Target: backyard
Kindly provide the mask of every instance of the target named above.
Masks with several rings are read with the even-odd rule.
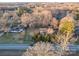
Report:
[[[17,55],[24,56],[65,56],[69,55],[67,56],[74,55],[79,55],[79,7],[79,3],[11,3],[13,4],[7,3],[0,3],[0,55],[7,55],[5,56],[10,55],[10,56],[12,55],[19,56]]]

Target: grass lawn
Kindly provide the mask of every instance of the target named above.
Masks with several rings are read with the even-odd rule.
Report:
[[[21,41],[19,37],[20,37],[20,33],[6,33],[2,36],[0,38],[0,44],[28,44],[32,43],[31,37],[30,37],[29,33],[25,32],[25,35],[23,39]]]

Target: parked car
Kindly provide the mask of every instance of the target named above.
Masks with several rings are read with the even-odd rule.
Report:
[[[9,32],[23,32],[24,30],[24,28],[23,28],[19,26],[20,27],[11,27],[9,30]]]
[[[4,33],[3,31],[0,31],[0,37],[5,34]]]

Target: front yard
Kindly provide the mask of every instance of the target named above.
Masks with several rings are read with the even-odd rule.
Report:
[[[30,37],[29,33],[25,32],[25,34],[22,38],[21,36],[21,32],[17,33],[6,33],[0,37],[0,44],[29,44],[33,41],[31,41],[31,37]]]

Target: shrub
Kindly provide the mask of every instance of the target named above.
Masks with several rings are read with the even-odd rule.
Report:
[[[21,21],[23,26],[26,27],[27,27],[27,25],[31,22],[32,18],[31,20],[32,16],[28,13],[23,13],[21,16]]]
[[[64,50],[67,46],[71,37],[73,36],[74,26],[74,19],[72,17],[68,16],[64,17],[63,20],[62,18],[60,22],[59,29],[60,35],[58,35],[63,37],[63,39],[61,43],[63,43],[61,45],[63,49]],[[61,39],[62,39],[62,38],[61,37]]]
[[[59,30],[57,31],[58,32],[53,35],[52,34],[52,39],[50,40],[56,44],[61,47],[60,51],[61,49],[61,54],[64,54],[67,49],[68,45],[72,42],[69,41],[72,41],[74,28],[75,25],[74,24],[73,18],[69,16],[67,16],[62,19],[61,20],[59,26]]]
[[[55,18],[54,17],[51,21],[51,27],[52,25],[54,29],[57,29],[58,27],[58,20]]]
[[[9,29],[9,27],[14,27],[12,26],[20,24],[20,19],[15,12],[7,12],[9,13],[4,13],[2,17],[1,18],[0,23],[1,21],[0,25],[1,24],[3,28],[4,26],[4,30],[6,33]]]
[[[16,12],[18,15],[19,16],[20,16],[26,11],[22,8],[18,8],[17,7]]]
[[[51,38],[51,35],[49,34],[45,34],[43,35],[39,33],[36,34],[35,33],[33,37],[32,37],[35,43],[36,42],[42,41],[45,42],[50,42]]]
[[[71,16],[67,16],[65,17],[62,19],[61,19],[59,27],[59,31],[63,33],[67,33],[71,34],[74,30],[74,22],[73,18],[69,17]]]
[[[34,46],[27,49],[27,51],[22,55],[29,56],[52,56],[61,55],[54,47],[52,44],[45,42],[47,43],[43,42],[39,42],[35,44],[34,45]]]
[[[50,25],[50,21],[52,18],[51,11],[47,10],[43,9],[45,10],[42,10],[38,11],[40,10],[35,10],[33,13],[33,17],[37,22],[35,23],[39,23],[37,24],[41,25],[41,27],[48,27],[49,23]]]
[[[31,8],[26,8],[26,12],[31,14],[33,11]]]
[[[0,20],[0,31],[4,31],[8,28],[7,24],[8,26],[8,13],[4,13]]]
[[[35,42],[41,41],[46,42],[51,42],[52,36],[52,35],[54,32],[52,28],[47,28],[49,29],[45,28],[41,28],[38,32],[39,33],[34,33],[34,35],[32,37]]]
[[[75,10],[77,11],[74,11],[74,18],[75,20],[79,20],[79,10]]]
[[[20,7],[16,9],[16,14],[17,12],[18,16],[20,16],[24,13],[30,13],[30,14],[34,11],[30,8],[24,7]]]

